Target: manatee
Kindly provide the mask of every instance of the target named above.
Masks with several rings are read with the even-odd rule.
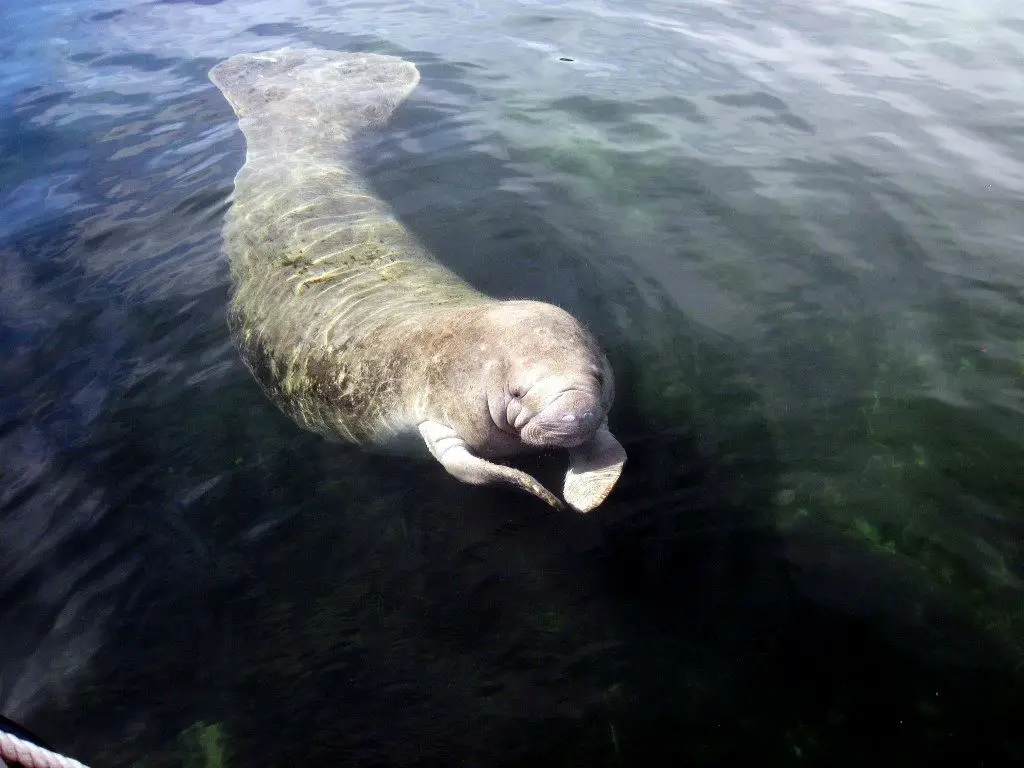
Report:
[[[358,172],[353,140],[383,125],[420,80],[415,64],[387,55],[287,48],[269,52],[235,55],[211,68],[210,77],[234,110],[246,140],[246,159],[237,176],[223,231],[232,282],[227,324],[241,357],[269,399],[298,424],[329,439],[406,453],[425,447],[451,475],[469,484],[502,483],[517,487],[560,509],[562,502],[532,476],[500,461],[524,453],[568,448],[569,466],[561,495],[572,508],[585,513],[601,504],[617,482],[627,457],[607,427],[615,388],[610,364],[592,335],[564,309],[537,301],[496,299],[476,290],[445,267],[408,231]]]

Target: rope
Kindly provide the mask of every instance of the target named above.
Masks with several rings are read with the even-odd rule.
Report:
[[[29,768],[88,768],[85,765],[75,760],[50,751],[4,731],[0,729],[0,767],[4,761]]]

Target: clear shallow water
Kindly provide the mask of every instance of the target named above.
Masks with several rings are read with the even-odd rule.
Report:
[[[1024,194],[1024,14],[1015,3],[349,3],[224,2],[4,4],[0,49],[0,710],[93,765],[173,765],[218,735],[237,764],[633,763],[673,756],[708,765],[739,758],[796,765],[955,755],[976,765],[1023,759],[1019,723],[1024,645],[1024,244],[1020,216]],[[205,74],[228,54],[292,43],[396,53],[418,62],[424,83],[363,162],[377,189],[436,253],[473,283],[498,295],[552,299],[587,320],[612,354],[620,391],[612,425],[631,454],[626,476],[610,503],[588,518],[557,517],[517,496],[457,486],[431,465],[363,454],[301,433],[263,400],[232,350],[222,316],[228,288],[219,229],[244,148],[230,111]]]

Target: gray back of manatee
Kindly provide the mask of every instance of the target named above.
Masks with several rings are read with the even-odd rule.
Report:
[[[283,50],[261,55],[240,54],[214,67],[210,76],[234,108],[247,143],[246,163],[236,176],[233,203],[226,220],[225,237],[234,289],[228,320],[243,358],[270,397],[298,422],[324,435],[362,442],[373,437],[387,421],[394,419],[402,355],[385,358],[361,347],[371,340],[378,351],[384,336],[393,335],[395,322],[411,327],[446,308],[479,304],[487,300],[440,266],[368,187],[347,151],[353,137],[383,124],[420,78],[414,64],[385,55]]]
[[[467,405],[480,411],[482,358],[464,352],[468,341],[492,335],[495,300],[477,292],[436,261],[359,176],[352,153],[353,138],[382,125],[420,81],[416,65],[394,57],[363,53],[284,49],[265,53],[236,55],[212,68],[209,76],[234,109],[246,139],[246,162],[238,173],[224,231],[233,291],[228,315],[231,332],[244,361],[271,400],[300,424],[327,437],[361,443],[382,443],[418,428],[431,451],[451,473],[468,482],[509,482],[557,505],[557,501],[530,476],[481,460],[464,450],[468,446],[505,456],[525,448],[501,414],[496,424],[466,417]],[[549,305],[531,303],[514,313],[521,321],[501,321],[504,336],[521,336],[537,324],[554,329],[553,337],[606,370],[601,420],[611,403],[611,373],[595,342],[566,313]],[[604,428],[578,455],[574,482],[585,506],[602,500],[616,480],[626,457]],[[588,483],[606,488],[578,490]]]

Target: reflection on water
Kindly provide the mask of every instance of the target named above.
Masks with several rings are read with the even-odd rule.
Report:
[[[1024,143],[1019,127],[1024,18],[1015,3],[911,5],[885,0],[837,5],[614,3],[309,4],[216,2],[84,3],[5,9],[0,60],[0,526],[0,710],[92,765],[177,765],[219,751],[233,764],[640,764],[670,757],[711,765],[733,760],[827,764],[946,755],[989,765],[1021,758],[1024,542],[1024,272],[1018,223]],[[208,67],[232,53],[291,43],[398,53],[418,62],[424,82],[388,133],[364,148],[363,161],[375,188],[434,252],[473,283],[498,296],[530,296],[562,304],[587,322],[609,350],[620,386],[612,426],[631,456],[620,488],[590,517],[555,515],[512,493],[461,486],[429,464],[362,453],[303,433],[266,403],[237,359],[223,323],[228,284],[219,231],[245,147],[227,106],[206,79]],[[559,473],[543,456],[530,471]]]

